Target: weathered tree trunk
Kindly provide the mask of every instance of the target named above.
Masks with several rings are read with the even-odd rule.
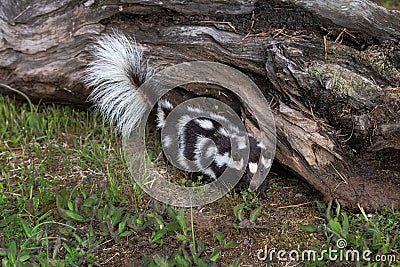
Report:
[[[81,79],[87,59],[87,52],[94,38],[115,28],[135,35],[138,42],[146,47],[146,53],[154,64],[161,66],[187,61],[206,60],[221,62],[240,69],[254,80],[271,103],[276,122],[278,140],[276,162],[296,173],[329,198],[337,198],[346,207],[356,209],[360,206],[368,210],[375,209],[376,204],[400,208],[400,45],[400,12],[387,10],[365,0],[324,1],[320,0],[244,1],[193,1],[154,1],[116,0],[94,1],[53,0],[17,1],[5,0],[0,2],[0,82],[19,89],[34,99],[83,105],[90,90],[82,85]],[[0,86],[1,93],[11,94],[6,88]]]

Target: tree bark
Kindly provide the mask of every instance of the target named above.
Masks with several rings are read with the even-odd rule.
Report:
[[[342,0],[329,3],[321,0],[243,1],[215,1],[211,4],[204,0],[190,1],[152,1],[118,0],[95,1],[54,0],[17,1],[4,0],[0,4],[0,82],[19,89],[35,100],[87,105],[86,98],[90,90],[84,86],[81,79],[88,60],[88,52],[95,38],[115,29],[135,35],[138,42],[143,45],[152,63],[161,67],[186,61],[201,60],[215,61],[233,66],[250,76],[261,89],[272,106],[277,130],[277,142],[276,162],[304,179],[328,198],[337,198],[346,208],[373,210],[379,205],[400,208],[400,39],[400,15],[398,11],[390,11],[366,0]],[[0,86],[0,93],[11,94],[6,88]],[[248,124],[253,124],[249,114]]]

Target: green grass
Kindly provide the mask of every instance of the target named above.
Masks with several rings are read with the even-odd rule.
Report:
[[[325,236],[325,241],[318,247],[313,248],[317,251],[328,250],[333,247],[337,252],[332,255],[336,255],[338,259],[340,258],[340,250],[344,253],[347,251],[357,251],[359,254],[360,266],[381,266],[378,260],[384,257],[385,261],[382,264],[390,266],[398,266],[399,262],[400,248],[400,213],[385,207],[382,211],[372,214],[369,218],[362,214],[356,214],[349,216],[346,212],[342,210],[339,203],[330,202],[328,206],[319,204],[324,217],[325,223],[318,225],[311,224],[307,225],[298,225],[302,230],[314,233],[319,233]],[[323,260],[307,262],[307,266],[325,266],[326,262],[331,262],[333,257]],[[369,251],[364,258],[362,252]],[[346,245],[340,246],[341,242]]]
[[[267,231],[262,223],[269,220],[264,211],[272,208],[261,202],[256,195],[245,192],[238,194],[233,192],[214,204],[207,207],[223,227],[218,229],[211,229],[211,234],[195,227],[192,209],[175,209],[151,200],[132,180],[122,158],[120,136],[94,112],[76,109],[69,106],[22,103],[0,95],[0,258],[3,266],[109,266],[124,265],[123,260],[143,256],[139,266],[206,266],[239,265],[238,254],[242,248],[235,240],[246,238],[248,231],[261,236],[268,233],[268,239],[279,241],[292,231],[286,223]],[[339,237],[345,238],[350,246],[361,250],[367,248],[376,253],[399,254],[399,227],[400,216],[398,211],[388,209],[372,214],[368,221],[362,215],[356,214],[348,215],[339,208],[321,207],[323,223],[307,225],[304,230],[311,231],[319,248],[333,246]],[[311,266],[327,266],[331,261],[323,260],[306,263]],[[273,192],[281,188],[273,182],[268,195],[274,200]],[[304,236],[304,244],[310,237],[308,233],[296,227],[297,232]],[[230,223],[236,236],[226,236],[226,229]],[[260,248],[259,243],[253,244],[252,251]],[[184,184],[189,177],[184,176]],[[400,264],[398,255],[396,265]]]
[[[119,139],[113,131],[94,113],[74,109],[69,106],[18,104],[6,97],[0,97],[0,134],[1,138],[0,153],[0,219],[0,254],[3,258],[3,266],[16,266],[18,262],[28,262],[33,265],[54,266],[74,264],[89,264],[95,261],[91,248],[103,240],[95,237],[92,227],[84,227],[85,231],[81,233],[82,227],[76,224],[96,219],[100,222],[109,219],[98,215],[97,217],[92,214],[98,208],[108,215],[113,216],[114,205],[120,205],[127,202],[139,204],[142,194],[129,179],[114,180],[119,177],[127,177],[128,173],[118,149],[120,148]],[[120,189],[123,185],[127,187],[126,194],[121,196]],[[116,236],[124,233],[116,232]]]
[[[204,258],[204,244],[200,241],[194,241],[194,230],[184,222],[182,208],[178,213],[162,204],[154,204],[153,209],[142,212],[149,201],[132,181],[122,158],[120,139],[110,127],[95,113],[66,106],[21,104],[0,95],[0,134],[1,138],[0,153],[1,172],[0,177],[0,254],[3,266],[79,266],[100,266],[102,261],[99,249],[103,243],[118,244],[125,242],[139,233],[150,234],[148,246],[162,246],[166,237],[182,244],[172,255],[146,258],[145,263],[153,267],[163,262],[188,266],[194,262],[202,266],[209,266],[218,259],[218,249],[214,247],[214,253],[209,257]],[[223,245],[229,244],[222,236],[218,235]]]

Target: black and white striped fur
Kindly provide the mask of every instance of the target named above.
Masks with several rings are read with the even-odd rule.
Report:
[[[147,61],[143,59],[143,48],[137,45],[134,39],[118,33],[108,35],[99,40],[92,53],[94,59],[87,67],[85,81],[88,86],[94,88],[88,99],[93,102],[95,106],[110,122],[114,123],[123,136],[128,137],[133,129],[137,127],[146,109],[146,103],[135,90],[155,73],[155,69],[149,66]],[[182,116],[176,126],[178,134],[180,164],[184,166],[187,160],[196,162],[202,173],[214,179],[218,178],[227,168],[242,169],[244,160],[234,162],[231,156],[231,143],[239,150],[246,146],[245,138],[249,139],[250,152],[245,172],[239,184],[248,186],[252,176],[257,170],[262,149],[266,149],[264,145],[256,140],[251,134],[241,131],[235,126],[224,128],[218,121],[213,119],[224,120],[228,122],[226,118],[220,115],[193,107],[185,107],[190,110],[186,114],[194,114],[193,118],[187,115]],[[160,131],[164,127],[165,119],[174,107],[168,99],[163,98],[158,102],[157,113],[157,127]],[[261,196],[265,198],[265,191],[268,185],[267,178],[258,190]],[[263,169],[269,169],[271,165],[271,159],[266,160],[261,156],[261,162]],[[204,156],[211,157],[212,163],[206,167],[202,165]],[[164,147],[172,143],[170,136],[164,136],[162,142]]]

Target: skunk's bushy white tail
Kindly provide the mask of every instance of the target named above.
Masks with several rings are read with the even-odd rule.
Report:
[[[155,69],[148,65],[148,61],[143,59],[143,49],[137,45],[136,40],[118,32],[114,32],[113,34],[105,36],[98,41],[92,52],[93,59],[86,69],[85,80],[86,85],[94,89],[88,98],[106,119],[115,125],[124,137],[128,137],[131,133],[139,124],[146,109],[146,102],[136,90],[141,85],[154,74]]]

